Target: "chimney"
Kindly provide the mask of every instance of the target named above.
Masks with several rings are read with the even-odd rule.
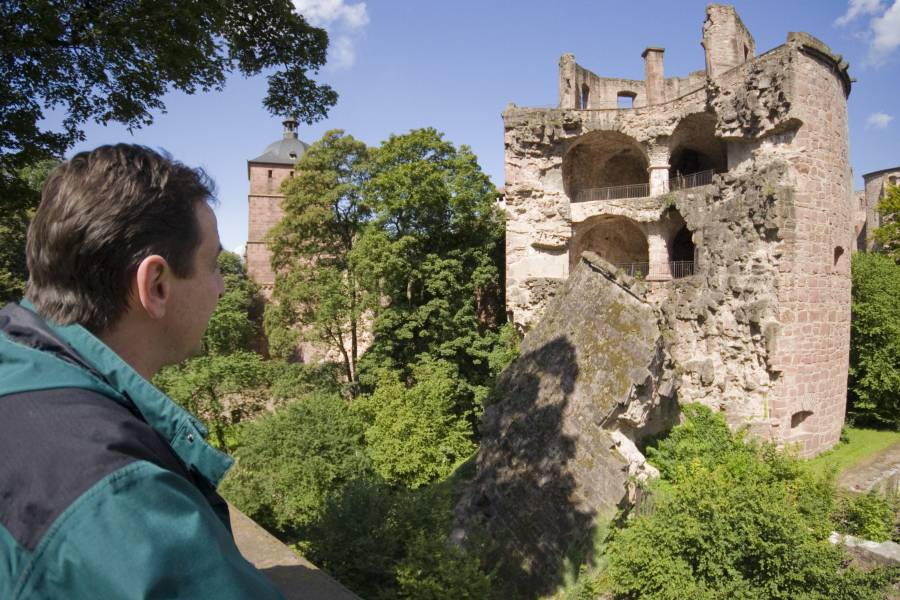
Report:
[[[647,47],[641,55],[645,62],[645,85],[648,105],[659,104],[665,102],[664,72],[663,67],[663,60],[664,48],[656,47]]]

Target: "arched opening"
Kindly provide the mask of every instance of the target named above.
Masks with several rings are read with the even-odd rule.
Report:
[[[588,109],[589,105],[590,87],[586,84],[582,84],[581,89],[581,103],[580,105],[582,109]]]
[[[579,138],[570,150],[564,155],[562,168],[565,188],[569,198],[575,201],[608,200],[621,198],[644,197],[649,196],[649,185],[648,162],[644,151],[635,139],[618,132],[603,131],[588,134]]]
[[[646,276],[648,267],[649,254],[646,234],[637,223],[626,217],[603,215],[588,220],[576,227],[570,246],[570,264],[573,269],[584,251],[592,251],[607,261],[625,270],[632,275]]]
[[[621,91],[617,93],[617,107],[620,109],[629,109],[634,107],[634,102],[636,97],[636,93],[629,91]]]
[[[670,188],[693,187],[684,183],[698,183],[691,181],[686,182],[680,178],[701,173],[715,173],[727,171],[727,144],[715,136],[715,116],[709,113],[696,113],[683,118],[671,136],[669,144],[670,151],[669,170],[670,179],[674,180]],[[708,182],[704,179],[700,184]]]
[[[672,239],[669,246],[669,254],[671,262],[671,273],[673,278],[678,278],[690,276],[694,274],[695,255],[695,246],[692,239],[692,232],[684,225],[675,235]]]

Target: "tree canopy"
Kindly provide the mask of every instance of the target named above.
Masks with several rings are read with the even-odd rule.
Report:
[[[228,73],[236,71],[246,76],[267,73],[268,91],[262,103],[272,114],[293,116],[310,124],[324,117],[338,97],[332,89],[310,78],[325,63],[328,40],[325,30],[311,26],[294,9],[290,0],[199,0],[195,1],[79,0],[56,2],[46,0],[16,0],[0,3],[0,163],[0,230],[3,234],[4,254],[0,259],[0,296],[7,300],[19,295],[24,281],[24,226],[39,199],[25,171],[48,159],[59,159],[70,146],[84,138],[82,127],[85,122],[120,122],[132,129],[152,123],[154,112],[165,112],[162,96],[172,90],[188,93],[223,89]],[[48,128],[44,121],[52,112],[62,117],[60,128]]]
[[[310,123],[324,116],[337,99],[334,91],[313,81],[308,75],[324,65],[328,40],[324,30],[310,26],[288,0],[239,1],[235,0],[203,0],[187,3],[171,0],[141,2],[136,0],[52,2],[45,0],[4,2],[0,8],[0,77],[5,82],[0,98],[0,166],[4,170],[60,154],[83,135],[79,126],[91,119],[104,124],[115,120],[133,128],[153,122],[152,111],[165,109],[161,97],[171,89],[189,93],[222,89],[227,74],[234,69],[248,76],[267,71],[269,88],[263,103],[273,114],[292,115]],[[61,110],[64,117],[61,131],[44,130],[41,123],[45,110]]]
[[[852,259],[852,300],[851,337],[848,404],[848,413],[857,423],[900,429],[900,304],[896,301],[900,295],[900,267],[892,257],[877,253],[856,253]]]
[[[357,365],[362,319],[369,303],[368,295],[361,285],[351,254],[371,216],[371,211],[365,203],[362,190],[369,176],[369,151],[365,144],[338,130],[331,130],[309,147],[298,163],[296,176],[285,182],[284,217],[271,234],[274,266],[279,275],[276,279],[274,293],[276,303],[267,308],[266,322],[272,350],[277,355],[290,355],[301,334],[334,350],[342,356],[347,380],[357,382]]]
[[[888,187],[885,195],[879,202],[876,208],[882,219],[882,225],[873,231],[873,238],[877,245],[897,262],[900,263],[900,186],[894,185]]]

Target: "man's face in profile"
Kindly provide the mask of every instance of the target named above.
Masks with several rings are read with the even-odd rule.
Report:
[[[200,234],[200,243],[194,254],[192,264],[192,274],[185,279],[173,278],[172,292],[173,310],[166,326],[173,364],[201,352],[203,334],[219,299],[224,292],[224,283],[216,262],[221,249],[217,226],[217,221],[213,211],[205,202],[199,201],[194,204],[194,211]]]

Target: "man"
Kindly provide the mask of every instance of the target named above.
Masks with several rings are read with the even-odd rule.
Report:
[[[143,147],[118,144],[79,154],[50,173],[28,234],[27,259],[30,274],[25,301],[0,310],[0,598],[217,598],[281,598],[271,583],[239,554],[230,532],[227,505],[214,490],[232,461],[205,443],[206,428],[148,382],[159,369],[199,352],[204,329],[224,289],[216,266],[220,247],[215,216],[208,203],[212,193],[205,175]]]

